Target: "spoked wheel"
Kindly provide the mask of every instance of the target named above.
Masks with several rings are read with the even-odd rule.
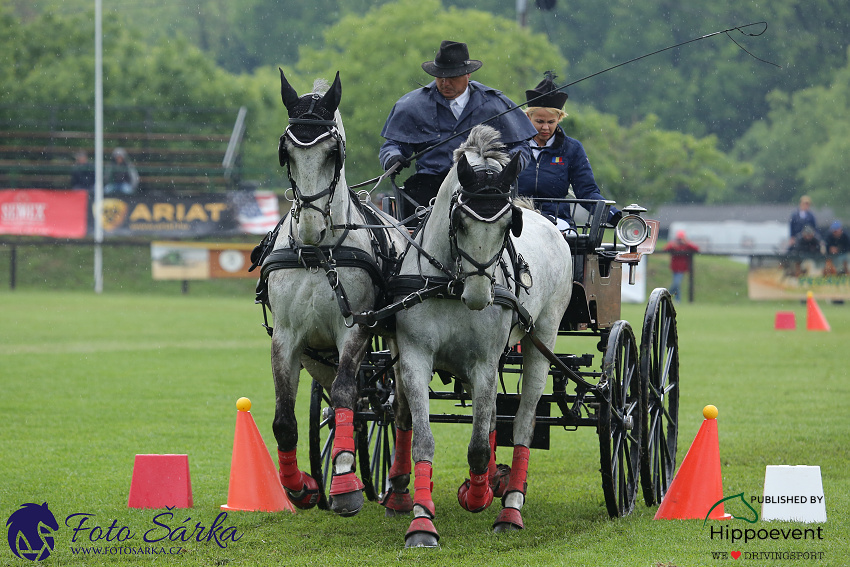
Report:
[[[676,314],[672,299],[667,289],[660,288],[653,290],[648,303],[643,326],[640,350],[640,370],[647,410],[641,440],[643,459],[641,465],[641,483],[645,502],[648,507],[660,503],[672,481],[676,464],[679,398],[679,365]]]
[[[318,507],[324,510],[328,510],[327,494],[330,487],[331,459],[331,454],[334,436],[335,422],[334,413],[328,397],[323,388],[318,382],[312,381],[309,427],[309,441],[311,473],[318,485],[319,494]]]
[[[638,351],[633,332],[627,321],[616,321],[610,332],[604,357],[600,387],[606,400],[601,400],[597,429],[599,437],[602,484],[607,510],[611,518],[628,515],[633,509],[637,493],[640,464],[640,444],[644,405],[638,368]]]
[[[354,439],[357,450],[357,474],[364,484],[365,497],[373,501],[381,498],[388,485],[387,477],[392,461],[395,431],[392,407],[393,380],[391,372],[380,372],[382,359],[389,356],[382,353],[368,353],[357,376],[360,392],[354,418]],[[318,506],[322,509],[329,509],[327,499],[332,473],[332,454],[335,424],[334,411],[327,393],[319,383],[312,381],[309,426],[309,441],[311,472],[319,487],[319,497]]]

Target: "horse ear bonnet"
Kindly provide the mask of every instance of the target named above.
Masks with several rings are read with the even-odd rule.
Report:
[[[310,93],[300,97],[289,84],[281,69],[281,97],[290,118],[316,120],[317,124],[302,123],[290,124],[286,131],[279,141],[278,153],[280,165],[284,167],[289,159],[285,147],[285,139],[289,138],[295,144],[302,147],[310,147],[318,142],[323,138],[330,135],[330,130],[326,122],[335,120],[335,113],[341,98],[341,85],[338,71],[334,82],[328,92],[323,95],[315,93]]]

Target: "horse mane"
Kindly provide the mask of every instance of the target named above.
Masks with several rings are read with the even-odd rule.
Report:
[[[312,92],[323,95],[330,89],[330,85],[326,79],[322,78],[318,78],[314,80]]]
[[[513,198],[513,204],[520,208],[529,210],[536,211],[534,204],[533,199],[528,197],[520,197],[522,196]]]
[[[492,159],[504,167],[508,162],[510,157],[504,150],[505,146],[500,140],[500,133],[495,129],[486,125],[477,125],[471,131],[468,138],[453,152],[453,158],[456,163],[462,154],[470,152],[479,156],[485,160]]]

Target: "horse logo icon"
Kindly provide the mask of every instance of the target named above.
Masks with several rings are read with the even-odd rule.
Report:
[[[18,510],[11,514],[7,521],[9,546],[13,553],[20,558],[32,561],[41,561],[49,557],[54,547],[54,540],[53,533],[60,528],[46,502],[41,505],[30,503],[23,504]]]

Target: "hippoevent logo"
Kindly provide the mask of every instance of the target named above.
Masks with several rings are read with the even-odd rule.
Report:
[[[32,561],[41,561],[49,557],[54,548],[54,540],[53,533],[60,528],[46,501],[41,505],[30,503],[23,504],[18,510],[11,514],[7,521],[8,532],[7,537],[11,551],[20,558]]]
[[[709,537],[713,541],[718,541],[730,544],[748,544],[752,542],[764,542],[770,540],[783,540],[787,542],[802,541],[820,541],[824,540],[822,527],[810,528],[777,527],[773,528],[736,528],[723,521],[721,526],[710,525]],[[719,551],[711,553],[713,559],[776,560],[823,560],[824,551],[772,551],[768,552],[735,550],[733,551]],[[786,497],[751,497],[749,503],[742,492],[719,500],[711,507],[704,520],[703,526],[705,526],[713,510],[718,506],[726,502],[739,500],[749,511],[746,516],[737,516],[730,514],[730,520],[742,520],[750,524],[756,524],[759,520],[759,513],[750,503],[771,503],[771,498],[777,499],[777,503],[785,503]],[[802,497],[794,497],[799,503]]]
[[[73,513],[66,516],[63,521],[71,553],[77,555],[123,556],[152,555],[176,555],[184,552],[183,544],[190,543],[214,545],[221,549],[242,539],[244,534],[239,532],[235,526],[227,525],[227,512],[221,511],[211,523],[193,519],[191,515],[175,514],[172,507],[157,513],[151,518],[151,525],[140,529],[120,524],[113,519],[102,524],[94,513]],[[9,516],[7,523],[8,531],[7,538],[11,551],[20,558],[36,562],[42,561],[51,555],[55,546],[55,533],[61,528],[46,502],[41,505],[30,503],[24,504]]]

